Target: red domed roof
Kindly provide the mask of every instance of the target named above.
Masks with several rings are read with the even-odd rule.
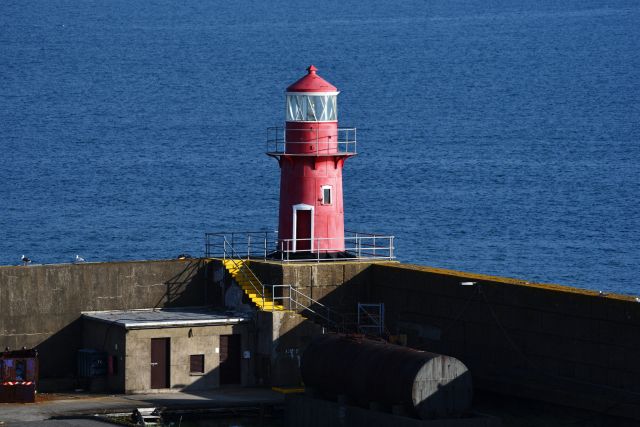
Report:
[[[316,74],[317,68],[311,64],[307,69],[308,74],[303,77],[291,85],[285,90],[288,92],[338,92],[337,88],[329,83],[318,75]]]

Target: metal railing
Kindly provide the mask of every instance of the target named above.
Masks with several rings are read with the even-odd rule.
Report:
[[[269,255],[277,250],[277,233],[273,231],[242,231],[244,232],[218,233],[205,233],[205,257],[210,258],[224,258],[227,253],[226,248],[228,246],[234,249],[235,254],[241,259],[259,258],[267,259]]]
[[[267,153],[277,155],[281,154],[304,155],[346,154],[353,155],[357,154],[357,128],[337,128],[337,135],[330,136],[324,135],[325,130],[317,126],[312,129],[291,129],[290,132],[297,133],[308,132],[312,134],[305,136],[304,141],[287,141],[286,135],[287,131],[285,127],[271,127],[267,128]],[[308,149],[309,145],[313,148]]]
[[[291,262],[312,260],[317,262],[343,260],[395,260],[394,249],[394,236],[388,236],[366,233],[345,231],[345,239],[333,238],[284,239],[278,241],[278,251],[282,261]],[[339,257],[335,258],[326,256],[331,253],[340,253]]]
[[[226,249],[228,244],[241,259],[263,259],[278,260],[282,262],[328,262],[332,261],[395,260],[395,237],[369,233],[346,231],[344,239],[328,238],[286,239],[278,240],[277,232],[267,231],[254,231],[252,232],[217,233],[205,233],[205,257],[225,257]]]
[[[300,312],[306,312],[307,317],[315,317],[316,322],[319,319],[325,323],[328,327],[338,331],[343,330],[344,320],[343,316],[336,311],[306,295],[290,285],[273,285],[273,296],[274,304],[277,300],[285,309]],[[279,293],[278,297],[275,293]]]
[[[225,238],[223,241],[223,249],[222,260],[230,260],[237,269],[244,279],[248,280],[249,283],[262,300],[262,306],[264,309],[265,303],[265,286],[255,274],[248,265],[243,262],[237,262],[242,259],[229,242]]]

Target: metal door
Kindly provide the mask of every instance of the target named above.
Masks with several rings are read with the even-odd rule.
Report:
[[[151,388],[153,389],[170,388],[169,377],[169,365],[170,343],[170,338],[151,338]]]
[[[241,384],[241,346],[240,335],[220,335],[220,364],[219,368],[220,372],[220,384]]]
[[[312,210],[296,210],[296,251],[310,251],[311,247],[311,216]]]

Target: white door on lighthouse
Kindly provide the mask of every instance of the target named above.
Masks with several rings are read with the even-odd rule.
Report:
[[[311,252],[313,247],[313,230],[314,226],[313,222],[314,214],[313,216],[314,207],[310,205],[302,204],[293,205],[293,222],[292,226],[293,248],[293,252]]]

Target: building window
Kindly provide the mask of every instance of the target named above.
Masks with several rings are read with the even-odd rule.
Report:
[[[193,374],[203,374],[204,372],[204,357],[203,353],[198,355],[190,355],[190,373]]]
[[[321,187],[322,193],[322,204],[325,205],[331,205],[332,203],[332,187],[330,186],[323,186]]]

